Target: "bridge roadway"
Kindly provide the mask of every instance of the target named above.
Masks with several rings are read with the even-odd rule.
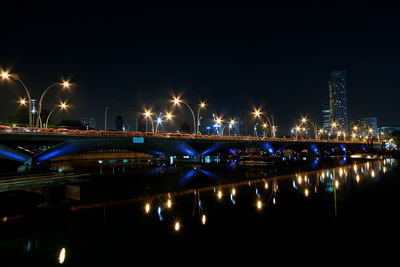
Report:
[[[174,133],[161,133],[157,134],[138,132],[100,131],[83,131],[79,130],[23,128],[17,127],[12,128],[0,126],[0,158],[19,161],[29,166],[40,164],[57,157],[93,151],[116,149],[133,151],[146,153],[157,156],[168,155],[198,157],[214,153],[233,153],[248,148],[256,148],[265,150],[272,154],[287,149],[300,151],[305,149],[312,153],[320,154],[325,151],[336,150],[344,152],[362,152],[373,146],[380,147],[381,143],[376,142],[372,143],[361,140],[354,141],[348,140],[299,139],[262,137],[236,136],[197,135]]]

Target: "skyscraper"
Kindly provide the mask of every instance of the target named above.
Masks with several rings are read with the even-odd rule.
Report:
[[[346,83],[345,70],[339,71],[334,71],[330,73],[328,82],[329,88],[330,112],[330,116],[331,122],[337,123],[338,131],[344,131],[348,133],[347,105],[346,88]]]
[[[326,102],[322,103],[322,129],[326,130],[330,130],[330,124],[331,120],[330,113],[330,107],[329,102]]]

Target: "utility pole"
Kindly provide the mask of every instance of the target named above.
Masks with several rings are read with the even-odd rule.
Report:
[[[105,123],[104,130],[107,131],[107,120],[108,110],[108,106],[106,106],[105,109]]]

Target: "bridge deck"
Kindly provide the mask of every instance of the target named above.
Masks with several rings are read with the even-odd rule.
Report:
[[[131,138],[136,137],[168,139],[177,139],[184,140],[182,139],[219,141],[258,141],[281,142],[294,142],[327,143],[338,143],[361,144],[366,144],[368,143],[367,139],[357,140],[341,138],[337,140],[333,139],[303,139],[287,138],[265,137],[239,136],[202,135],[175,133],[159,133],[155,134],[151,132],[134,132],[112,131],[98,131],[90,130],[86,131],[82,130],[56,129],[50,129],[28,128],[2,126],[0,129],[0,139],[22,139],[29,138],[34,136],[39,137],[53,137],[53,139],[65,139],[90,138]],[[382,142],[373,140],[374,145]]]

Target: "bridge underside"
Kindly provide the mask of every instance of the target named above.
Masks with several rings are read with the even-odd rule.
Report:
[[[0,143],[0,158],[22,162],[29,168],[34,168],[42,166],[48,161],[58,157],[84,153],[92,151],[109,150],[120,150],[140,152],[150,154],[156,156],[183,156],[198,157],[215,154],[228,155],[230,154],[237,155],[244,152],[248,153],[252,151],[257,152],[262,151],[268,154],[284,153],[288,151],[302,152],[310,154],[335,153],[359,153],[366,152],[368,147],[366,144],[358,143],[320,142],[312,142],[308,140],[301,141],[288,139],[284,141],[240,140],[187,139],[159,138],[151,138],[144,137],[138,142],[133,142],[131,138],[116,138],[105,137],[101,138],[67,138],[64,140],[55,140],[49,143],[47,139],[38,139],[27,142],[20,142],[23,140],[8,140],[7,145]],[[37,148],[44,145],[51,147],[45,150],[37,149],[38,153],[30,153],[28,150],[16,145],[22,143],[26,147],[33,146]]]

